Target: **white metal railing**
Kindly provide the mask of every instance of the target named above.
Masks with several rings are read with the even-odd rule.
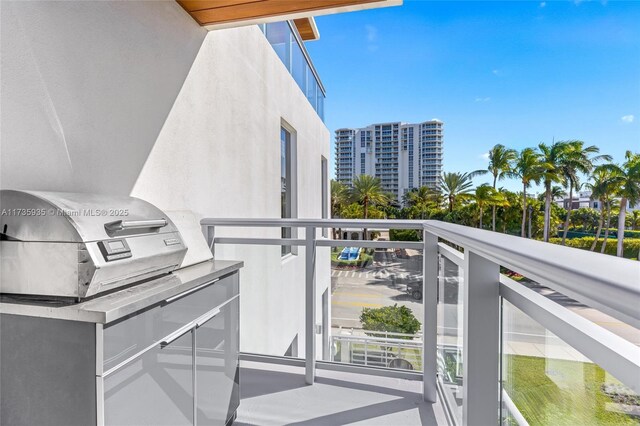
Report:
[[[390,337],[378,337],[363,335],[349,335],[339,334],[331,336],[331,340],[332,346],[336,348],[336,353],[332,355],[331,361],[349,362],[355,364],[367,366],[386,367],[391,367],[391,362],[395,360],[403,360],[409,362],[412,367],[409,369],[421,370],[422,366],[422,340],[411,340],[401,339]]]
[[[422,333],[418,332],[414,334],[402,333],[385,331],[367,330],[361,330],[361,332],[372,337],[387,338],[395,339],[400,338],[410,338],[413,340],[422,340]],[[349,333],[354,334],[354,328],[338,327],[338,333],[340,334]]]
[[[463,392],[462,423],[497,424],[499,419],[498,403],[504,404],[518,422],[524,419],[508,396],[504,397],[500,384],[501,374],[497,360],[501,359],[501,301],[506,300],[616,377],[634,392],[640,392],[640,350],[637,346],[530,289],[500,274],[500,266],[505,267],[588,306],[595,308],[634,328],[640,326],[640,263],[600,254],[438,221],[313,219],[202,219],[201,224],[211,250],[215,253],[215,244],[255,244],[305,246],[305,329],[306,333],[305,350],[306,381],[314,383],[316,363],[315,332],[315,247],[345,247],[345,240],[330,240],[317,235],[318,228],[413,229],[422,231],[423,242],[349,241],[348,246],[410,248],[422,250],[423,313],[422,364],[423,395],[425,400],[435,402],[438,392],[437,366],[438,360],[437,312],[439,257],[447,258],[462,269],[464,284],[461,288],[462,312]],[[265,227],[270,228],[292,227],[305,229],[304,239],[216,237],[216,227]]]

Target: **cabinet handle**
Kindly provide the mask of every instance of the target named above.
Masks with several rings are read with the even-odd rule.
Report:
[[[197,286],[191,289],[179,294],[173,296],[166,299],[165,300],[166,303],[170,303],[181,298],[193,293],[218,281],[221,279],[217,278],[213,280]]]
[[[127,230],[134,229],[145,229],[147,228],[152,229],[156,229],[161,228],[167,226],[168,223],[166,219],[157,219],[155,220],[137,220],[127,221],[119,220],[111,222],[105,223],[104,227],[107,231],[114,232]]]
[[[192,321],[174,332],[165,337],[160,343],[161,347],[163,348],[167,346],[196,327],[196,322]]]
[[[196,324],[196,328],[200,327],[209,321],[220,313],[222,308],[229,304],[233,301],[239,298],[239,294],[237,294],[212,310],[203,315],[195,320]]]

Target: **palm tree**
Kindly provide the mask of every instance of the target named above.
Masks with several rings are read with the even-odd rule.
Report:
[[[594,171],[591,177],[591,182],[586,183],[587,188],[588,188],[592,191],[591,198],[599,201],[600,207],[600,216],[595,237],[590,249],[591,251],[595,250],[596,246],[602,230],[607,212],[607,207],[612,193],[611,174],[609,167],[605,166],[599,166],[594,169]]]
[[[347,202],[349,194],[348,188],[343,184],[335,180],[331,180],[331,217],[333,218],[338,217],[341,209],[343,205]]]
[[[335,180],[331,180],[331,217],[335,218],[339,216],[342,209],[348,200],[349,192],[348,188],[343,184]],[[333,228],[333,238],[337,240],[337,235],[341,235],[340,229]]]
[[[617,200],[610,198],[607,201],[605,208],[606,208],[606,218],[605,231],[601,248],[600,252],[605,254],[610,228],[610,224],[611,220],[612,212],[614,208],[618,208]]]
[[[469,173],[449,172],[443,172],[440,178],[440,184],[441,190],[448,202],[448,208],[449,212],[452,212],[454,208],[456,199],[468,197],[470,192],[472,191],[472,179],[476,176],[486,172],[483,170],[478,170]]]
[[[542,180],[544,184],[545,192],[545,208],[543,232],[543,240],[548,242],[549,238],[552,194],[551,192],[553,183],[564,183],[564,178],[561,167],[563,159],[567,150],[568,142],[564,141],[558,141],[549,146],[543,143],[538,144],[541,155],[541,160],[543,167]]]
[[[536,209],[538,200],[534,198],[531,198],[527,199],[527,209],[529,213],[528,215],[527,226],[527,238],[531,239],[533,235],[533,212],[535,211],[539,211],[539,208],[537,208]]]
[[[631,228],[633,231],[637,230],[640,226],[640,210],[634,210],[631,212]]]
[[[422,219],[424,219],[424,212],[430,208],[435,207],[439,204],[439,193],[432,188],[425,186],[412,189],[403,196],[403,201],[405,206],[414,208],[419,211]]]
[[[627,204],[633,205],[640,201],[640,154],[626,151],[625,156],[625,161],[621,166],[615,165],[609,165],[613,173],[611,180],[613,185],[615,185],[615,194],[620,197],[620,205],[617,230],[618,237],[617,248],[617,257],[623,257],[623,247]]]
[[[573,206],[572,198],[574,189],[579,190],[580,183],[579,180],[579,174],[590,174],[594,167],[594,162],[602,160],[611,161],[611,156],[607,155],[602,155],[591,157],[599,152],[599,148],[593,145],[585,147],[583,141],[575,140],[567,142],[564,153],[559,160],[560,170],[564,177],[564,179],[569,191],[569,204],[565,220],[562,239],[562,245],[565,245],[566,238],[569,226],[571,213]]]
[[[514,220],[514,209],[509,208],[512,206],[520,206],[520,196],[513,192],[507,190],[501,187],[501,188],[496,189],[496,199],[491,205],[496,207],[496,228],[502,227],[502,232],[506,233],[507,225]],[[515,216],[515,220],[520,220],[519,209]]]
[[[390,197],[383,191],[380,179],[376,178],[372,176],[363,174],[358,176],[353,180],[350,195],[352,201],[363,205],[363,213],[364,219],[368,219],[368,211],[370,204],[385,204],[390,201]],[[367,229],[363,230],[364,239],[367,239]]]
[[[521,237],[526,237],[527,189],[533,183],[539,183],[542,177],[543,170],[542,167],[540,154],[534,148],[524,148],[518,155],[515,161],[513,170],[507,174],[507,176],[520,179],[523,186],[522,199],[522,212]]]
[[[495,191],[496,187],[497,181],[505,178],[511,170],[513,162],[517,159],[517,151],[513,149],[509,149],[501,144],[497,144],[488,152],[489,159],[488,172],[492,174],[493,178],[493,188]],[[492,230],[495,231],[496,227],[496,207],[495,203],[492,207]]]
[[[483,219],[484,207],[487,205],[494,205],[498,198],[497,191],[491,186],[487,184],[483,184],[475,188],[475,192],[473,197],[479,210],[479,228],[482,229],[483,227]]]
[[[553,185],[551,189],[551,197],[552,201],[554,199],[563,198],[567,195],[563,187],[557,185]]]

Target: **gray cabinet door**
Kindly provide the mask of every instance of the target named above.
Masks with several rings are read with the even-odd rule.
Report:
[[[192,425],[194,412],[193,351],[193,329],[176,339],[149,350],[140,357],[110,374],[104,381],[104,398],[105,424],[115,426],[172,425]]]
[[[202,324],[196,330],[196,387],[197,409],[196,413],[198,426],[224,425],[226,420],[233,415],[239,405],[238,368],[239,342],[239,298],[236,297],[222,307],[218,313]]]
[[[204,286],[194,291],[192,289],[177,295],[148,308],[143,311],[109,324],[104,328],[104,370],[106,371],[116,366],[131,356],[146,348],[150,345],[222,304],[238,292],[238,274],[234,273]]]

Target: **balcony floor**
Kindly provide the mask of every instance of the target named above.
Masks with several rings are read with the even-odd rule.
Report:
[[[235,425],[341,425],[346,424],[379,425],[447,425],[446,418],[440,403],[432,404],[423,402],[421,392],[422,383],[418,381],[323,370],[317,370],[316,382],[313,386],[305,385],[304,368],[300,367],[245,361],[240,361],[241,401]]]

